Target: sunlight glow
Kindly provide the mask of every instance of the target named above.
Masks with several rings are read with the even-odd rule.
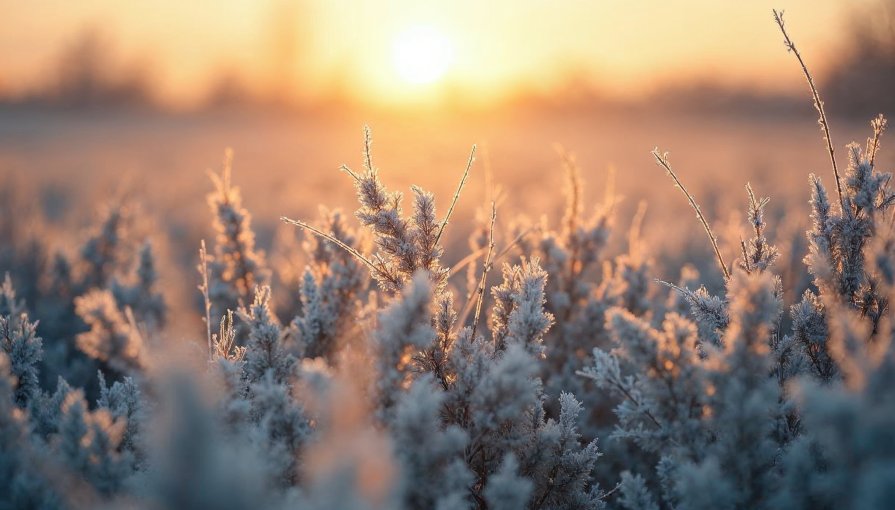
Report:
[[[453,47],[445,35],[432,26],[419,25],[411,27],[400,33],[395,37],[392,47],[392,57],[394,68],[400,78],[407,83],[417,85],[430,84],[442,78],[448,70],[453,60]]]

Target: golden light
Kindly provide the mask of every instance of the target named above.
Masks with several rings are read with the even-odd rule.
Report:
[[[442,78],[448,70],[453,60],[453,48],[448,38],[435,27],[423,25],[418,25],[409,28],[398,34],[393,41],[392,50],[392,58],[395,71],[402,80],[409,84],[418,85],[430,84]]]

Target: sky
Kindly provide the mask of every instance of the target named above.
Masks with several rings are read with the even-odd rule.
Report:
[[[53,72],[63,49],[88,30],[100,34],[111,50],[116,73],[127,73],[136,66],[148,69],[165,101],[188,103],[207,93],[210,81],[222,76],[239,76],[250,90],[279,92],[311,98],[337,93],[383,101],[406,101],[438,94],[460,94],[486,100],[522,89],[548,93],[560,85],[581,81],[616,96],[636,96],[663,84],[698,80],[784,91],[803,85],[771,16],[771,8],[785,9],[789,30],[810,65],[819,73],[844,42],[840,36],[850,16],[872,4],[874,0],[743,0],[457,0],[438,2],[415,0],[268,0],[194,1],[32,0],[28,2],[0,0],[0,92],[16,93],[33,88]],[[450,48],[436,79],[417,84],[395,61],[402,34],[429,31]],[[402,49],[420,52],[413,38]]]

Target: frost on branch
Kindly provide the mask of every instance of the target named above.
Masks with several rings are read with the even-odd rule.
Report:
[[[256,287],[252,304],[247,308],[240,309],[238,313],[239,318],[248,328],[248,333],[243,370],[248,384],[258,383],[269,371],[275,382],[282,383],[287,381],[291,373],[295,360],[292,355],[285,351],[283,344],[283,332],[270,307],[271,291],[269,287]]]
[[[292,327],[296,332],[297,351],[310,358],[323,357],[331,362],[335,354],[346,340],[345,336],[352,330],[352,315],[357,312],[359,295],[368,284],[369,279],[361,263],[348,252],[317,236],[309,235],[304,244],[304,251],[310,255],[310,260],[301,277],[300,290],[301,309],[292,322]],[[319,227],[347,245],[357,247],[356,234],[346,226],[344,216],[338,211],[329,212],[322,209]]]
[[[413,187],[413,209],[411,214],[405,218],[401,205],[404,196],[399,192],[389,192],[381,182],[372,161],[370,132],[368,128],[365,132],[364,173],[358,174],[343,167],[355,180],[356,194],[361,207],[355,213],[360,222],[372,232],[377,251],[373,256],[372,276],[386,293],[397,293],[419,270],[427,273],[435,294],[442,292],[446,283],[447,271],[440,263],[442,252],[438,237],[441,231],[441,224],[435,216],[434,195],[417,187]]]
[[[133,321],[129,321],[117,307],[114,297],[109,291],[94,290],[75,300],[75,308],[77,313],[90,328],[90,330],[77,336],[77,344],[80,350],[90,357],[101,362],[119,374],[130,374],[139,372],[145,365],[143,340]]]
[[[0,316],[0,352],[5,353],[10,364],[10,373],[16,380],[14,399],[17,405],[24,408],[39,396],[39,373],[38,364],[43,357],[42,340],[36,333],[38,323],[29,321],[27,314],[21,313],[17,318],[10,315]]]
[[[373,346],[377,362],[377,389],[380,411],[389,415],[393,406],[398,402],[400,393],[408,388],[411,380],[412,360],[414,353],[425,349],[431,345],[435,338],[431,317],[431,285],[427,273],[419,272],[409,282],[400,295],[396,297],[388,307],[380,313]]]
[[[263,286],[268,282],[269,276],[266,266],[263,252],[258,251],[255,246],[255,235],[251,225],[251,215],[242,205],[240,189],[231,185],[231,172],[232,152],[228,151],[225,155],[224,167],[220,175],[209,173],[216,190],[207,197],[208,204],[214,216],[214,228],[216,232],[214,255],[209,264],[211,280],[209,290],[212,306],[212,319],[216,320],[224,315],[226,310],[235,310],[239,304],[249,302],[255,286]]]
[[[455,425],[444,426],[441,419],[441,411],[445,398],[444,393],[435,386],[431,377],[422,377],[414,382],[407,393],[402,395],[396,409],[391,429],[395,450],[395,456],[401,465],[403,483],[402,492],[405,505],[409,508],[445,508],[458,505],[469,506],[468,488],[474,478],[466,465],[464,453],[469,439],[464,431]]]
[[[544,311],[545,298],[544,291],[547,280],[547,274],[539,265],[539,261],[536,259],[516,266],[505,265],[503,271],[504,284],[492,289],[492,293],[495,303],[491,321],[492,336],[498,350],[504,350],[508,344],[516,344],[523,347],[536,357],[542,357],[544,350],[543,339],[554,320],[551,313]]]

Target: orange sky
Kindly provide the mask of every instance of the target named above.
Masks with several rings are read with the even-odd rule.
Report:
[[[572,77],[586,79],[605,91],[622,95],[635,95],[651,88],[660,80],[685,81],[693,77],[785,90],[803,84],[771,18],[771,8],[785,8],[790,31],[811,66],[821,72],[825,58],[843,44],[836,36],[848,20],[844,8],[871,4],[872,0],[845,2],[838,0],[685,0],[457,0],[438,2],[415,0],[276,0],[194,1],[32,0],[28,2],[0,0],[0,88],[15,92],[31,88],[49,72],[61,49],[87,27],[95,27],[111,41],[119,62],[139,60],[148,63],[166,101],[188,103],[206,93],[209,76],[237,72],[254,90],[271,90],[276,84],[313,98],[335,89],[357,97],[393,101],[452,91],[487,99],[519,87],[545,90]],[[454,57],[445,77],[433,85],[417,86],[399,80],[391,63],[392,41],[406,27],[421,24],[436,27],[451,43]]]

